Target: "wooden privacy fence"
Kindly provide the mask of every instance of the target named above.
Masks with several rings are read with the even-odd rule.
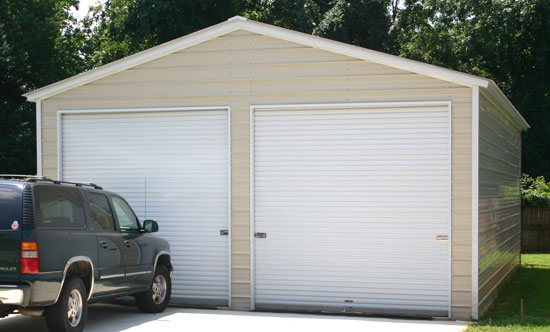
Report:
[[[522,229],[521,240],[522,252],[527,253],[550,253],[550,207],[544,207],[522,206]]]

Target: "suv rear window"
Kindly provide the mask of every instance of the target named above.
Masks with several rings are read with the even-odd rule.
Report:
[[[21,223],[22,203],[22,197],[21,190],[17,186],[9,185],[0,185],[0,231],[12,230],[16,230],[20,228]]]
[[[81,229],[85,228],[85,216],[83,206],[83,202],[81,194],[77,188],[58,186],[34,186],[34,192],[35,214],[35,227],[38,229]]]

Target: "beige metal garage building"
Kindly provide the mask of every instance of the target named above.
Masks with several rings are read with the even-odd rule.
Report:
[[[461,319],[477,318],[490,304],[500,283],[520,261],[520,137],[527,124],[493,81],[236,17],[222,23],[26,94],[37,106],[38,174],[54,178],[95,182],[126,196],[140,217],[159,220],[162,235],[171,241],[175,266],[173,300],[180,303],[229,307],[240,310],[262,309],[386,313],[439,316]]]

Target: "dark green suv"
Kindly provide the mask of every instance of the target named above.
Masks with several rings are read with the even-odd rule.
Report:
[[[49,331],[82,331],[87,317],[87,304],[129,295],[135,296],[137,305],[141,311],[152,313],[164,311],[170,299],[172,266],[170,260],[170,250],[168,242],[151,234],[159,230],[157,223],[151,220],[145,220],[142,225],[129,205],[121,196],[104,190],[97,185],[56,181],[41,177],[0,175],[0,318],[17,310],[21,314],[36,316],[45,315]]]

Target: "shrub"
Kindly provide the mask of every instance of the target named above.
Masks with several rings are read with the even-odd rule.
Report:
[[[521,181],[522,189],[521,191],[523,204],[533,206],[546,206],[550,207],[550,182],[546,182],[545,178],[543,176],[539,176],[535,178],[533,178],[527,174],[523,174]]]

